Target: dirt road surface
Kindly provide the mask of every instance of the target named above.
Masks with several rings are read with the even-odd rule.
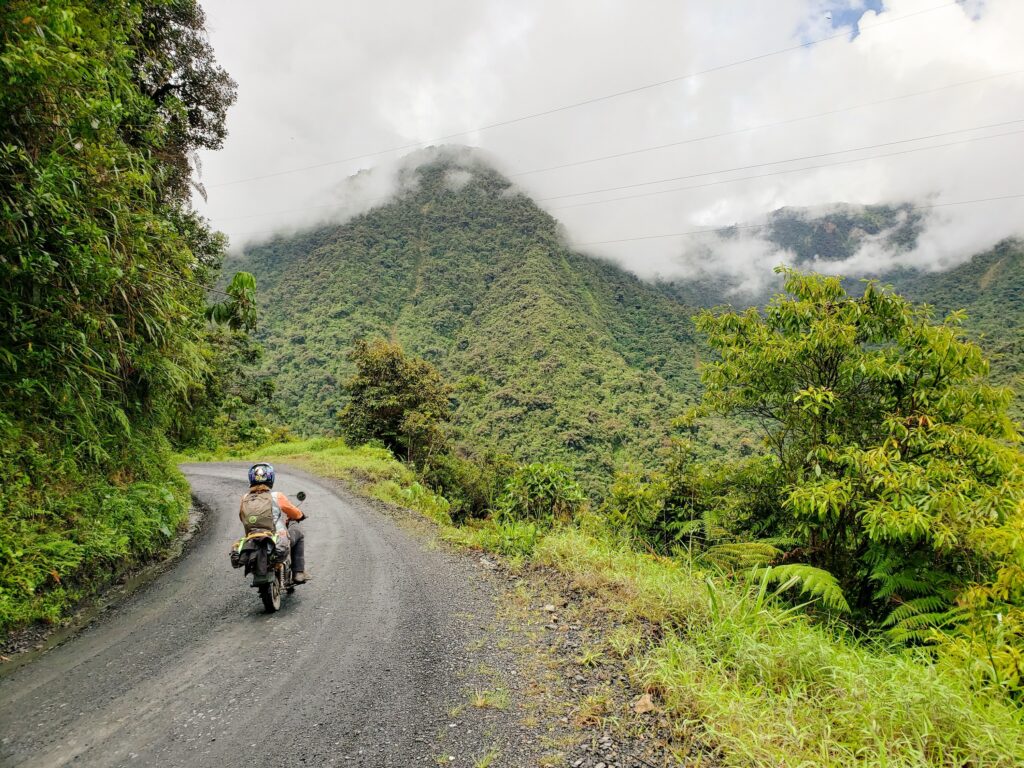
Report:
[[[354,766],[473,765],[475,755],[497,741],[507,751],[500,765],[515,765],[500,721],[475,733],[451,713],[465,700],[469,669],[479,661],[466,648],[478,639],[493,609],[491,590],[469,560],[428,547],[371,507],[334,490],[328,483],[297,471],[279,471],[276,487],[293,499],[298,490],[307,491],[305,531],[311,583],[299,587],[276,614],[264,614],[257,592],[229,564],[227,551],[239,534],[238,499],[244,489],[245,464],[196,464],[183,467],[199,500],[210,510],[204,529],[179,563],[74,639],[0,679],[0,766],[217,766]]]

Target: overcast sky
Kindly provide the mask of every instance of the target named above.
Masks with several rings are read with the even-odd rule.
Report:
[[[335,0],[204,0],[210,35],[220,61],[238,82],[239,100],[228,115],[229,135],[223,150],[202,156],[209,202],[198,207],[238,245],[322,219],[338,219],[377,203],[390,190],[396,163],[411,150],[381,151],[423,143],[459,143],[475,146],[559,219],[578,248],[616,261],[642,276],[676,277],[717,271],[748,276],[754,281],[782,259],[751,231],[727,244],[710,235],[604,242],[754,222],[778,207],[910,201],[929,208],[929,226],[916,251],[896,257],[867,245],[848,271],[877,269],[897,258],[908,264],[943,268],[1024,229],[1024,198],[956,206],[942,204],[1024,193],[1024,0],[773,0],[384,0],[342,3]],[[592,103],[495,127],[484,127],[594,99]],[[546,171],[537,170],[622,153],[626,156]],[[343,181],[362,169],[372,169],[355,185]]]

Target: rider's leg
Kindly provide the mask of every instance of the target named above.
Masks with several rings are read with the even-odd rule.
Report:
[[[291,525],[288,532],[291,548],[292,570],[295,575],[304,574],[305,569],[304,546],[304,538],[302,530],[298,525]],[[302,580],[300,576],[297,581]]]

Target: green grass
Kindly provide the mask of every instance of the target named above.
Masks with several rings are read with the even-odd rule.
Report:
[[[865,765],[908,766],[1014,766],[1024,764],[1024,725],[1020,709],[1003,699],[973,690],[954,670],[941,668],[919,653],[846,639],[775,601],[764,585],[745,586],[715,578],[684,560],[657,558],[621,547],[616,541],[569,528],[546,535],[534,551],[535,562],[555,567],[601,597],[605,606],[636,622],[652,622],[662,627],[661,641],[628,657],[638,683],[660,696],[679,739],[718,750],[720,763],[731,766],[842,766]]]
[[[920,652],[851,638],[839,630],[817,623],[773,596],[769,585],[734,581],[700,568],[684,556],[668,558],[637,551],[605,531],[600,521],[589,517],[576,526],[547,530],[530,523],[481,522],[457,528],[437,513],[444,501],[419,485],[413,473],[379,448],[348,448],[339,440],[315,440],[269,447],[247,457],[286,461],[318,473],[351,481],[363,492],[400,503],[407,499],[439,523],[441,535],[462,546],[495,552],[523,565],[531,563],[557,570],[597,598],[603,609],[618,617],[618,626],[604,639],[609,650],[626,661],[638,685],[655,694],[670,723],[680,750],[702,749],[713,763],[728,766],[968,766],[1002,768],[1024,764],[1024,716],[1019,706],[997,695],[972,689],[965,676]],[[602,722],[607,715],[599,696],[580,709],[578,722]]]
[[[316,438],[307,440],[274,444],[255,449],[225,450],[184,455],[178,457],[180,461],[215,461],[237,459],[251,461],[285,462],[317,474],[342,480],[364,495],[415,510],[442,524],[451,525],[449,501],[419,483],[415,474],[409,467],[396,460],[388,449],[378,446],[366,445],[354,448],[349,446],[341,438]]]
[[[506,710],[510,705],[510,697],[508,692],[503,689],[486,690],[482,689],[476,689],[471,694],[470,699],[472,706],[478,709],[493,709]]]

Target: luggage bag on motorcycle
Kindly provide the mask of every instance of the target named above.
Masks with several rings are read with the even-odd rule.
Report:
[[[270,580],[273,569],[278,563],[288,563],[290,554],[287,546],[282,547],[275,537],[266,537],[262,537],[242,539],[231,552],[231,563],[234,568],[244,568],[244,575],[254,575],[257,579]]]

